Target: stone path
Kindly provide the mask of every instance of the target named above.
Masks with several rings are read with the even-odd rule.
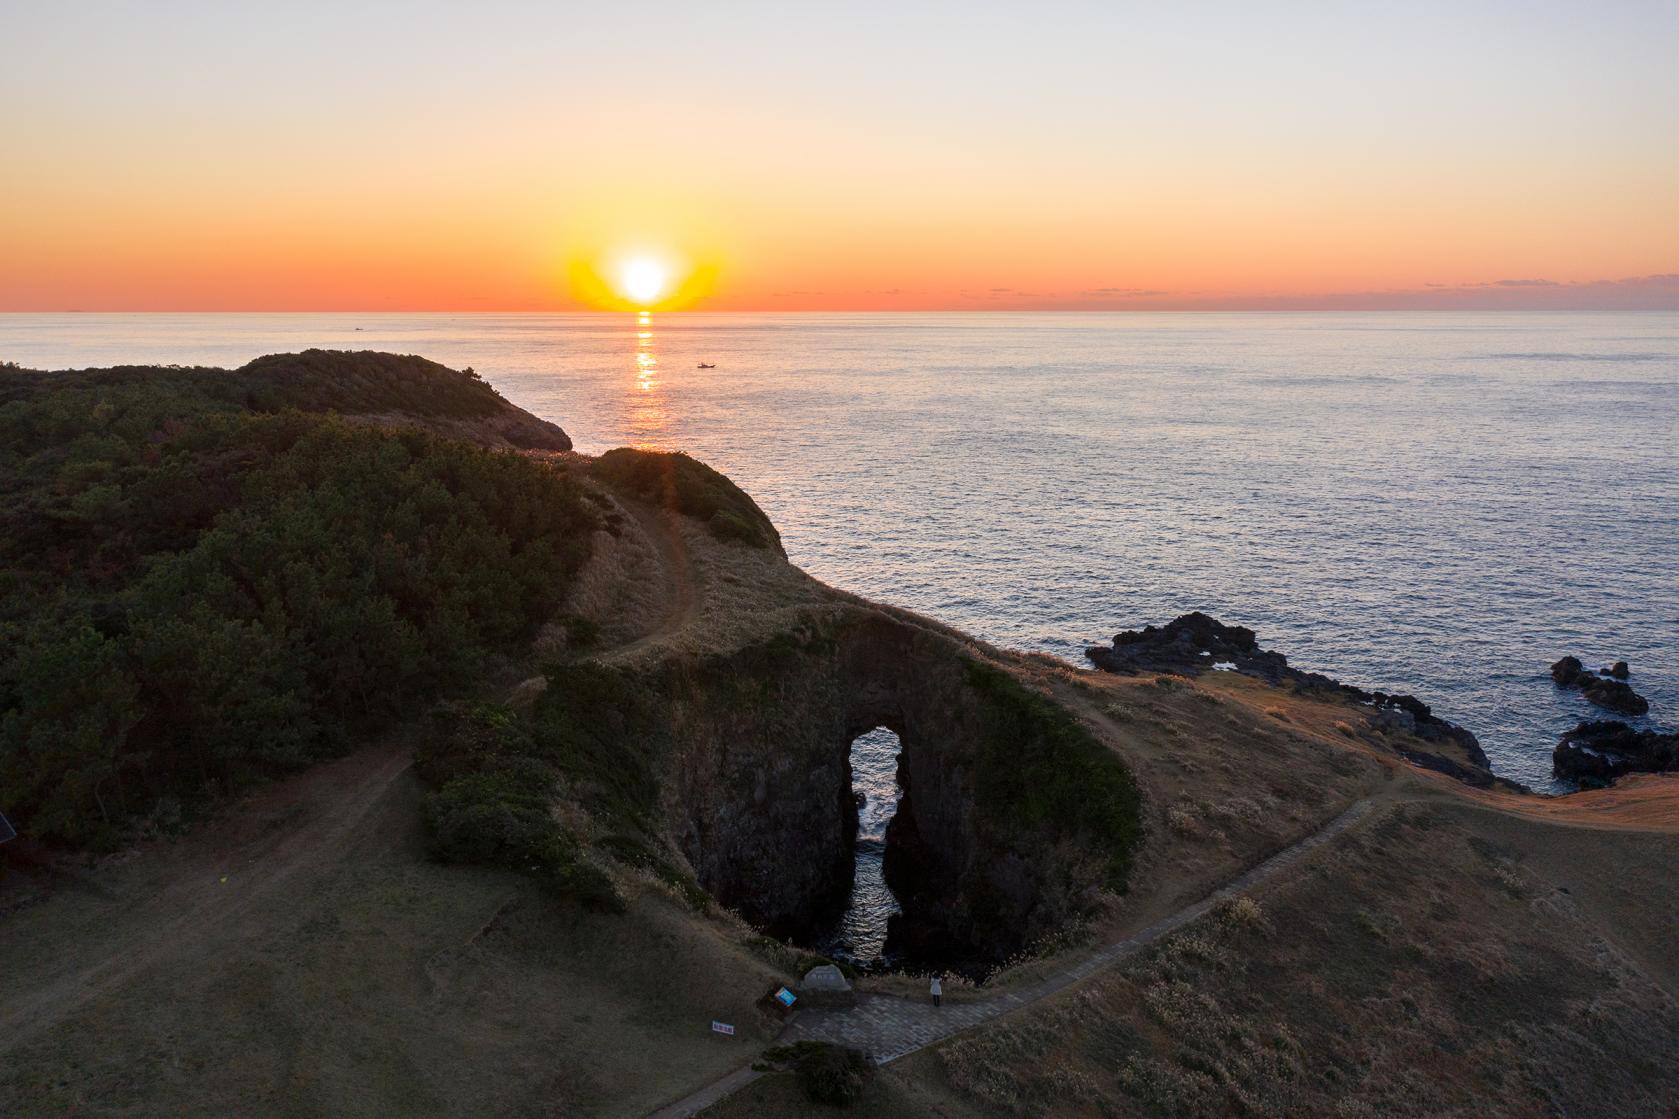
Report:
[[[1264,861],[1205,898],[1028,985],[975,1001],[933,1007],[928,1000],[869,994],[860,995],[855,1008],[801,1011],[777,1040],[778,1045],[810,1040],[841,1044],[865,1051],[876,1065],[884,1065],[944,1039],[1071,987],[1206,914],[1223,901],[1241,894],[1301,859],[1305,854],[1336,837],[1370,811],[1371,800],[1358,801],[1318,831]],[[653,1113],[648,1119],[688,1119],[764,1074],[743,1067],[689,1096]]]

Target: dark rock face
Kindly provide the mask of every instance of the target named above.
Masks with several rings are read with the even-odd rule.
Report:
[[[1164,627],[1148,626],[1139,631],[1126,631],[1114,636],[1111,647],[1092,647],[1085,654],[1100,669],[1122,675],[1164,671],[1194,675],[1217,664],[1234,664],[1237,668],[1277,682],[1288,665],[1283,655],[1259,649],[1254,631],[1243,627],[1227,626],[1199,611],[1178,617]]]
[[[1565,656],[1551,666],[1551,675],[1553,680],[1558,686],[1565,687],[1571,686],[1577,681],[1584,671],[1584,666],[1578,658],[1571,656]]]
[[[684,667],[672,712],[676,721],[667,810],[675,839],[701,884],[716,898],[771,935],[802,941],[821,934],[844,909],[852,884],[857,813],[848,758],[856,735],[883,725],[900,736],[899,775],[904,794],[887,832],[884,872],[905,913],[892,924],[888,951],[909,963],[934,962],[980,974],[1098,904],[1109,852],[1095,849],[1062,822],[1046,821],[1027,829],[983,809],[995,779],[983,747],[990,733],[988,700],[971,683],[968,651],[948,635],[880,613],[844,611],[766,646]],[[1017,743],[1021,759],[1042,748],[1028,726]]]
[[[1642,715],[1649,711],[1648,702],[1623,681],[1631,674],[1626,661],[1620,661],[1596,674],[1586,671],[1578,657],[1566,656],[1551,667],[1552,678],[1559,687],[1576,687],[1588,702],[1619,714]]]
[[[1288,682],[1301,692],[1339,696],[1377,709],[1373,721],[1379,729],[1403,731],[1429,741],[1451,743],[1465,752],[1474,768],[1467,767],[1448,757],[1413,750],[1405,755],[1417,764],[1447,772],[1474,785],[1490,784],[1494,780],[1488,760],[1471,731],[1435,716],[1428,705],[1411,695],[1364,691],[1324,675],[1292,668],[1283,654],[1261,648],[1252,629],[1225,625],[1203,613],[1193,611],[1163,626],[1116,634],[1110,647],[1087,648],[1086,655],[1099,669],[1125,675],[1159,671],[1192,676],[1222,665],[1277,685]]]
[[[1628,684],[1612,679],[1585,677],[1580,685],[1582,696],[1595,705],[1620,714],[1641,715],[1648,713],[1649,705],[1646,699],[1635,692]]]
[[[1587,788],[1608,786],[1616,778],[1629,772],[1663,772],[1679,769],[1679,734],[1637,730],[1618,720],[1584,721],[1564,735],[1553,752],[1553,769],[1557,778],[1574,781]]]

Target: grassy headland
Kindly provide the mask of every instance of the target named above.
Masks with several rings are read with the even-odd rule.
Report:
[[[1407,761],[1433,747],[1357,701],[1228,673],[1117,677],[999,651],[930,621],[822,586],[788,563],[763,511],[725,477],[680,454],[567,455],[565,433],[506,404],[476,378],[415,359],[315,353],[259,360],[241,370],[0,371],[0,798],[25,831],[0,882],[0,1113],[24,1115],[277,1114],[642,1114],[748,1062],[781,1028],[760,998],[814,961],[760,931],[823,905],[849,876],[849,739],[878,724],[899,730],[908,792],[892,859],[936,938],[1022,951],[988,985],[1004,995],[1187,906],[1364,798],[1377,806],[1362,823],[1251,898],[1222,908],[1142,956],[867,1079],[859,1108],[882,1115],[1666,1114],[1679,1088],[1655,1055],[1679,1042],[1673,938],[1676,780],[1655,776],[1552,803],[1483,782],[1474,788]],[[806,1098],[790,1073],[721,1106],[720,1114],[805,1114]],[[923,984],[891,976],[863,981],[872,994],[919,993]]]

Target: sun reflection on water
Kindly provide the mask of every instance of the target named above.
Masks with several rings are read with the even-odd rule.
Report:
[[[659,373],[659,362],[656,352],[652,316],[648,311],[638,312],[636,323],[633,374],[634,389],[628,394],[626,427],[636,447],[659,447],[669,426],[669,418]]]

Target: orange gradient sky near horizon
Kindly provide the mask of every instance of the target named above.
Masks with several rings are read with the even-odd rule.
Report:
[[[6,4],[0,47],[4,204],[0,209],[0,310],[565,310],[598,305],[578,272],[635,251],[670,260],[687,279],[684,298],[659,304],[745,310],[1362,306],[1679,306],[1679,4],[1313,4],[874,6],[789,11],[787,6],[448,4]]]

